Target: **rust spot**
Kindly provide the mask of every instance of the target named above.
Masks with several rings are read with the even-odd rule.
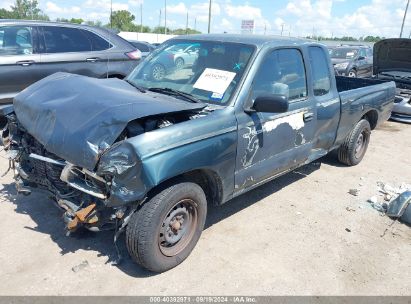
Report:
[[[88,219],[88,217],[94,210],[96,206],[96,204],[94,203],[76,212],[75,215],[74,219],[67,224],[67,229],[72,230],[76,229],[79,224],[84,222],[91,223],[95,223],[98,221],[98,217],[95,215]]]
[[[73,230],[78,226],[79,222],[77,217],[74,218],[74,219],[70,221],[67,225],[67,227],[69,230]]]
[[[89,214],[93,211],[96,206],[97,205],[93,203],[86,207],[80,210],[75,213],[76,217],[81,221],[79,222],[85,222],[86,219]]]

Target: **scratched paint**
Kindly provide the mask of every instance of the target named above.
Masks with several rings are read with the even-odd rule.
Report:
[[[242,163],[243,167],[246,167],[252,164],[259,147],[259,141],[257,135],[256,129],[252,127],[247,127],[248,132],[244,134],[243,133],[243,138],[247,139],[247,143],[245,151],[245,153],[242,158]]]
[[[289,125],[292,129],[297,130],[298,130],[304,127],[303,113],[300,112],[298,113],[283,117],[273,120],[265,122],[263,126],[263,130],[266,132],[270,132],[277,128],[280,125],[285,123]]]

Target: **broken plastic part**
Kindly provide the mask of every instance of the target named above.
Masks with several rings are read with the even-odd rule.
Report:
[[[410,205],[411,201],[411,191],[406,191],[402,193],[390,203],[386,214],[391,217],[397,218],[401,218],[401,219],[407,208]]]

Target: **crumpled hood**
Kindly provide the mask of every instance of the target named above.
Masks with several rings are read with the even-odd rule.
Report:
[[[395,71],[393,70],[411,72],[411,39],[403,38],[392,38],[382,40],[374,44],[373,59],[373,71],[376,76],[379,72],[387,71]]]
[[[21,125],[50,152],[74,164],[91,170],[95,168],[101,153],[114,143],[130,121],[140,118],[154,115],[185,111],[201,110],[205,105],[186,102],[167,96],[150,93],[142,93],[125,81],[113,78],[109,79],[98,79],[66,73],[56,73],[35,83],[16,96],[14,100],[14,110]]]

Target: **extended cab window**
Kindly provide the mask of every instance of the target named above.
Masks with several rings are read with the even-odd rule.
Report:
[[[86,34],[82,31],[74,28],[56,27],[44,27],[44,37],[45,41],[46,53],[55,53],[72,52],[76,52],[91,51],[92,49],[91,43]]]
[[[0,27],[0,55],[22,55],[33,54],[32,29],[33,28],[25,26],[8,26],[6,27]]]
[[[313,90],[315,96],[321,96],[327,94],[330,90],[331,85],[330,78],[328,63],[328,59],[325,54],[322,48],[318,47],[309,47],[309,54],[312,72],[313,82]]]
[[[265,58],[258,71],[255,78],[254,83],[253,97],[255,98],[261,94],[280,94],[288,97],[289,101],[298,100],[307,96],[306,77],[303,59],[301,53],[296,49],[280,49],[272,52]]]

